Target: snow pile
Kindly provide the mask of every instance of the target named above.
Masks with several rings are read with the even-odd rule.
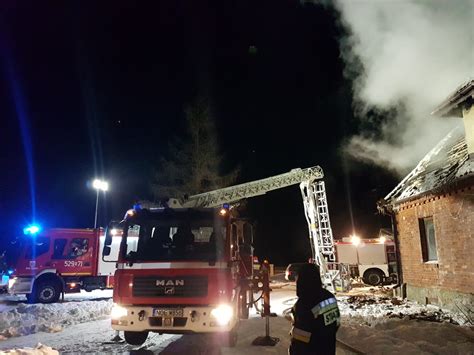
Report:
[[[59,355],[58,351],[51,348],[40,343],[39,342],[35,348],[18,348],[5,351],[0,351],[0,355]]]
[[[432,305],[423,305],[413,302],[396,298],[382,297],[374,295],[358,295],[354,296],[348,296],[338,297],[338,305],[344,322],[351,324],[356,324],[373,325],[385,322],[391,318],[424,320],[434,322],[446,322],[454,324],[464,324],[465,320],[462,315],[442,309]]]
[[[61,332],[65,326],[92,321],[109,316],[112,306],[112,300],[100,300],[98,301],[68,302],[51,304],[27,304],[23,303],[17,304],[14,308],[0,312],[0,341],[6,338],[25,335],[40,332]]]

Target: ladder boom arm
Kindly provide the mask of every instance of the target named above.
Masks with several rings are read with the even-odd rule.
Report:
[[[182,203],[183,207],[216,207],[226,203],[232,203],[243,199],[266,194],[267,192],[279,189],[293,185],[299,184],[303,181],[313,181],[317,179],[322,179],[324,175],[321,166],[316,166],[304,169],[296,168],[287,173],[246,183],[220,189],[191,196]]]

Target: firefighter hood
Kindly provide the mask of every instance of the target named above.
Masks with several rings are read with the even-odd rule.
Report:
[[[296,285],[296,293],[300,300],[309,302],[314,301],[321,295],[322,289],[322,284],[320,274],[319,267],[313,264],[308,263],[302,266],[298,273]]]

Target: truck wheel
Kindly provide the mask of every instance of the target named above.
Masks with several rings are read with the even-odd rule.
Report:
[[[34,283],[32,293],[26,295],[27,299],[29,303],[54,303],[58,301],[60,296],[61,290],[60,283],[53,279],[41,281]]]
[[[61,293],[61,289],[57,282],[52,281],[42,281],[37,284],[39,285],[34,286],[33,291],[35,295],[37,302],[42,303],[54,303],[58,301]]]
[[[148,331],[139,332],[131,331],[124,331],[124,335],[125,339],[128,344],[138,346],[143,344],[146,340],[148,336]]]
[[[373,269],[369,269],[364,273],[363,278],[364,283],[374,286],[376,286],[382,284],[383,280],[383,273],[379,270]]]

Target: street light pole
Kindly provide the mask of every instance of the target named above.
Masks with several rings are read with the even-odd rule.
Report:
[[[96,189],[96,200],[95,213],[94,230],[97,226],[97,222],[98,210],[99,192],[99,189]]]
[[[105,193],[108,189],[108,182],[104,180],[96,179],[94,179],[92,185],[95,190],[96,188],[96,201],[95,214],[94,225],[94,229],[97,228],[98,210],[99,194],[101,190]]]

